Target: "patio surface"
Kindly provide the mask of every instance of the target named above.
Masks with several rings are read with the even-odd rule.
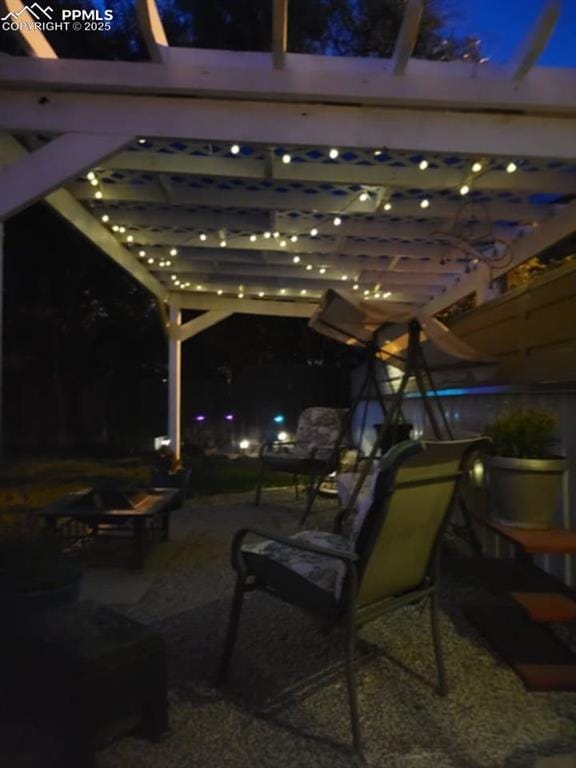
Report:
[[[246,493],[192,501],[174,515],[173,538],[150,555],[145,573],[138,575],[117,569],[95,568],[89,572],[83,597],[99,598],[158,631],[166,640],[168,650],[172,731],[167,739],[157,745],[132,737],[121,739],[98,754],[98,768],[235,768],[252,766],[341,768],[357,764],[351,752],[347,700],[338,637],[330,642],[306,615],[261,594],[247,596],[229,683],[223,692],[213,686],[230,604],[233,576],[227,560],[231,535],[239,526],[255,525],[286,533],[296,529],[300,507],[289,490],[267,491],[263,506],[255,509]],[[442,700],[433,691],[435,681],[428,612],[410,606],[361,630],[358,646],[359,670],[359,700],[368,765],[389,768],[569,768],[576,765],[576,693],[527,693],[511,669],[497,661],[462,615],[459,606],[477,596],[478,589],[445,574],[442,604],[442,627],[451,694]],[[315,528],[331,517],[333,503],[322,500],[310,526]]]

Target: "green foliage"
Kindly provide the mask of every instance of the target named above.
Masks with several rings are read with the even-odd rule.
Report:
[[[485,428],[485,432],[492,440],[491,453],[498,456],[514,458],[545,458],[550,457],[549,448],[555,441],[554,434],[557,421],[556,417],[548,411],[534,408],[521,407],[503,414]]]

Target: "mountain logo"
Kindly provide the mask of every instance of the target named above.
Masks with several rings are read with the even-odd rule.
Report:
[[[17,21],[21,15],[27,12],[31,16],[37,21],[52,21],[53,8],[49,6],[44,7],[39,5],[36,1],[31,5],[25,5],[18,11],[9,11],[4,17],[0,18],[0,21],[12,20]]]

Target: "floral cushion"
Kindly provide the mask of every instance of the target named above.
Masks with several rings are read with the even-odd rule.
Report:
[[[340,598],[346,572],[346,562],[335,558],[305,551],[267,539],[254,544],[243,545],[242,550],[246,554],[257,555],[271,559],[287,568],[323,590],[332,594],[337,600]],[[351,543],[345,538],[336,534],[318,531],[301,531],[290,538],[297,541],[342,552],[348,552],[352,551]]]

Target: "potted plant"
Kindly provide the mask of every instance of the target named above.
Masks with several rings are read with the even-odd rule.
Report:
[[[25,615],[37,610],[47,609],[74,602],[78,596],[83,571],[61,559],[58,543],[55,539],[32,528],[10,529],[0,536],[0,609],[4,615]]]
[[[497,520],[506,525],[526,529],[548,529],[551,524],[551,518],[560,497],[563,472],[567,469],[567,459],[552,455],[551,447],[556,441],[554,436],[557,420],[553,414],[545,410],[526,407],[520,407],[502,415],[486,427],[485,434],[490,437],[492,442],[485,460],[488,472],[488,493]]]

